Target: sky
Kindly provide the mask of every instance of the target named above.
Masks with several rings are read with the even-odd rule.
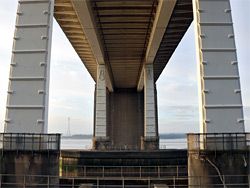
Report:
[[[71,134],[92,134],[93,130],[94,94],[94,82],[83,64],[55,20],[54,20],[52,44],[50,79],[49,114],[49,133],[66,133],[68,126],[68,117],[70,117],[70,128]],[[199,132],[198,94],[197,79],[197,72],[194,35],[194,26],[192,24],[185,35],[157,82],[159,130],[160,133],[188,133]],[[239,66],[245,124],[246,131],[250,131],[250,35],[250,0],[231,0],[231,4]],[[8,81],[11,59],[11,55],[13,40],[17,6],[17,0],[0,0],[0,98],[0,132],[3,132],[7,95]]]

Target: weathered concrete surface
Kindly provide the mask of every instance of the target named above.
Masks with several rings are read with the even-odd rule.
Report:
[[[221,184],[217,187],[223,187],[223,183],[220,179],[220,175],[223,180],[225,174],[224,184],[225,183],[227,188],[231,187],[235,187],[228,184],[238,184],[238,183],[243,184],[243,183],[248,184],[248,175],[250,174],[250,170],[249,166],[250,162],[249,155],[249,151],[239,151],[235,150],[233,151],[216,151],[216,153],[213,151],[207,152],[203,154],[199,154],[198,152],[188,152],[188,176],[201,176],[200,178],[198,177],[189,178],[189,182],[190,188],[198,186],[190,186],[193,185],[200,185],[209,186],[207,185]],[[208,178],[205,176],[215,176],[212,178]],[[226,175],[237,175],[232,177]],[[219,175],[218,171],[216,169],[217,167],[220,173]],[[241,187],[240,184],[236,187]]]
[[[109,137],[103,138],[94,137],[93,135],[92,140],[92,149],[99,150],[107,150],[109,147]]]
[[[141,137],[141,150],[155,150],[159,149],[159,138],[158,136],[156,137],[151,138],[149,137],[150,138],[145,137]]]
[[[60,179],[60,183],[71,183],[70,178],[66,178],[65,176],[80,176],[88,178],[86,180],[82,179],[82,183],[93,183],[96,185],[97,179],[100,185],[118,185],[122,186],[122,181],[124,177],[128,178],[125,184],[130,185],[146,186],[150,183],[152,187],[156,184],[164,184],[173,183],[172,177],[177,177],[177,173],[180,176],[187,176],[187,150],[166,150],[144,151],[90,151],[68,150],[61,150],[61,165],[62,163],[61,173],[64,177]],[[175,183],[187,185],[187,179],[183,179]],[[167,175],[168,179],[162,179],[158,177],[166,177]],[[148,181],[148,177],[151,177],[150,182]],[[179,170],[177,171],[177,165],[179,166]],[[169,168],[165,166],[173,166]],[[151,179],[155,177],[155,181]]]
[[[26,151],[5,151],[1,157],[1,164],[0,169],[2,174],[13,174],[14,176],[3,177],[2,182],[5,183],[24,183],[24,174],[26,177],[26,183],[32,183],[47,184],[48,180],[47,176],[59,176],[59,156],[60,156],[59,152],[45,151],[36,152]],[[59,178],[50,178],[50,184],[59,184]],[[46,177],[42,178],[41,175],[46,175]],[[10,187],[14,187],[12,184]],[[36,177],[35,175],[40,175]]]
[[[144,92],[139,92],[135,89],[116,89],[113,93],[109,93],[109,106],[108,110],[109,114],[108,121],[109,119],[107,130],[107,134],[110,138],[110,146],[114,148],[125,147],[139,149],[141,144],[141,138],[144,134]]]
[[[145,151],[91,151],[69,150],[61,150],[61,161],[62,165],[70,165],[75,166],[79,165],[84,166],[152,166],[183,165],[187,165],[187,150],[167,150],[149,151],[151,152]]]

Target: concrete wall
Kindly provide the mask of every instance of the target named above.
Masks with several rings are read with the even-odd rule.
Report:
[[[113,152],[105,151],[90,151],[68,150],[61,150],[61,156],[62,165],[75,165],[98,166],[150,166],[173,165],[187,165],[187,150],[169,150],[147,151],[132,151],[128,152],[120,151],[111,151]]]
[[[159,172],[157,167],[161,167],[160,171],[162,175],[176,176],[177,171],[176,166],[180,166],[178,172],[179,176],[187,176],[187,150],[168,150],[146,151],[111,151],[90,151],[68,150],[62,150],[61,153],[61,175],[68,176],[96,176],[103,177],[103,167],[105,167],[105,176],[119,177],[123,176],[134,177],[139,177],[140,170],[144,177],[152,176],[153,177],[158,176],[157,172]],[[124,173],[121,174],[121,166]],[[166,168],[166,166],[171,166],[171,168]],[[141,170],[139,169],[141,165]],[[146,172],[153,172],[149,173]]]
[[[219,184],[222,186],[215,186],[218,187],[224,187],[222,182],[220,179],[219,174],[216,168],[218,169],[223,179],[225,174],[224,184],[225,183],[227,188],[232,187],[241,187],[243,183],[248,185],[248,179],[247,174],[248,176],[250,172],[249,163],[250,165],[249,155],[249,151],[239,151],[236,150],[232,151],[218,151],[215,153],[214,151],[206,152],[206,154],[201,155],[197,152],[188,152],[188,174],[190,177],[193,176],[193,178],[189,178],[189,182],[190,188],[195,187],[199,185],[205,187],[209,185]],[[240,182],[241,186],[239,185],[231,186],[228,184],[239,184]],[[226,175],[237,175],[232,177]],[[209,178],[205,176],[211,176]],[[196,186],[190,186],[195,184]]]
[[[144,92],[137,92],[136,89],[116,89],[115,92],[109,93],[109,99],[107,100],[109,104],[108,111],[109,115],[108,116],[108,129],[107,133],[110,138],[110,147],[114,146],[116,147],[128,145],[128,147],[135,147],[140,148],[141,141],[141,137],[144,133]]]
[[[31,151],[4,151],[4,154],[0,158],[1,163],[0,168],[2,174],[11,174],[15,176],[2,176],[2,183],[24,183],[24,175],[26,176],[25,180],[27,184],[29,183],[48,184],[48,176],[59,176],[59,156],[60,156],[59,152],[52,152],[48,153],[48,151],[36,152],[32,153]],[[59,178],[50,178],[50,184],[55,184],[59,183]],[[40,175],[45,175],[44,179]],[[14,185],[9,186],[14,188]],[[39,176],[35,177],[34,175],[39,175]]]

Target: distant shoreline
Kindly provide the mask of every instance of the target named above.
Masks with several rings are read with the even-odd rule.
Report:
[[[184,133],[170,133],[166,134],[161,134],[159,135],[160,139],[177,139],[186,138],[186,134]],[[94,135],[75,134],[77,135],[72,135],[68,136],[66,135],[62,135],[62,139],[92,139],[92,136]]]

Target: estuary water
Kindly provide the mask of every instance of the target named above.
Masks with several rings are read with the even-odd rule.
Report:
[[[61,141],[61,149],[91,149],[92,147],[92,140],[90,139],[74,139],[66,138],[68,139],[62,138]],[[160,139],[160,149],[186,149],[187,147],[187,139],[185,138],[181,138],[183,139]]]

